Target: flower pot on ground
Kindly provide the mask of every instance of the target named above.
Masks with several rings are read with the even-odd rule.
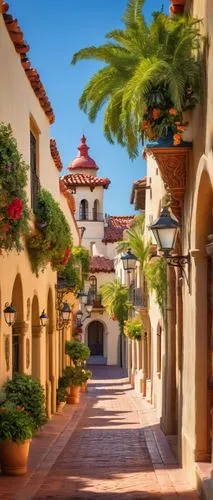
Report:
[[[65,346],[65,352],[70,358],[75,366],[79,366],[90,357],[90,349],[83,343],[77,340],[72,340],[70,341],[66,341]]]
[[[6,406],[6,405],[0,408],[0,461],[3,474],[8,475],[17,476],[25,474],[27,471],[29,449],[34,427],[34,423],[32,417],[21,408],[11,405]]]
[[[45,406],[45,396],[43,388],[36,378],[30,375],[24,375],[16,373],[12,380],[7,380],[5,384],[4,383],[4,388],[7,400],[13,403],[17,406],[24,408],[25,411],[30,413],[33,420],[34,428],[35,431],[41,427],[47,420]]]
[[[81,385],[81,392],[87,392],[87,384],[88,380],[92,377],[92,372],[90,370],[82,369],[82,377],[83,381]]]
[[[70,404],[75,404],[79,403],[80,397],[80,392],[81,386],[84,381],[84,377],[83,370],[80,366],[75,366],[73,367],[66,367],[64,371],[65,378],[66,376],[69,381],[70,391],[70,392],[67,397],[67,403]]]
[[[61,387],[59,386],[57,390],[57,413],[62,413],[62,411],[65,405],[66,405],[67,395],[67,391],[65,387]]]

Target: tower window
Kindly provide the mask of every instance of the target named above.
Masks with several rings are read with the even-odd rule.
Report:
[[[98,221],[98,218],[100,214],[99,213],[99,201],[97,199],[94,201],[93,214],[93,219],[94,221]]]
[[[80,205],[79,216],[80,220],[88,220],[88,201],[86,199],[82,199],[84,200],[81,200]]]

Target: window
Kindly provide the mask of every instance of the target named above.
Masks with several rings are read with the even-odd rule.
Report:
[[[31,131],[30,133],[30,163],[31,183],[31,206],[33,210],[35,210],[37,205],[37,199],[40,185],[39,183],[39,179],[37,173],[37,163],[38,165],[37,156],[37,141],[35,136]]]
[[[98,200],[95,200],[94,202],[93,215],[93,219],[94,221],[98,221],[98,214],[99,216],[98,211],[98,207],[99,203]]]
[[[90,282],[90,292],[93,297],[96,297],[97,293],[97,278],[94,276],[90,276],[89,280]]]
[[[80,208],[79,213],[80,220],[88,220],[88,201],[86,199],[82,199],[84,200],[81,200],[80,204]]]

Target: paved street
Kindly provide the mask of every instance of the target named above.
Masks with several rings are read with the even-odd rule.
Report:
[[[183,472],[178,466],[174,457],[157,423],[155,411],[141,397],[136,395],[124,378],[121,370],[114,368],[101,367],[94,369],[95,379],[90,384],[88,393],[82,397],[81,405],[70,415],[64,428],[52,445],[49,442],[49,450],[35,470],[33,470],[33,456],[38,455],[42,442],[38,437],[31,458],[31,472],[26,480],[18,478],[0,478],[0,498],[7,500],[11,499],[26,500],[32,498],[36,500],[42,499],[99,500],[179,499],[186,500],[198,498],[187,482]],[[55,433],[57,430],[57,420],[63,417],[55,416],[52,425]],[[1,481],[4,486],[4,492],[1,488]]]

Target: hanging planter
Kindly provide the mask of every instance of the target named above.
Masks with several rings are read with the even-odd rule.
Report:
[[[29,236],[27,240],[27,246],[31,262],[32,270],[38,275],[39,271],[43,271],[50,262],[53,270],[62,271],[71,257],[72,236],[70,228],[66,219],[58,203],[53,198],[50,192],[44,189],[41,189],[38,197],[35,215],[36,233]]]
[[[11,126],[0,123],[0,253],[3,250],[9,251],[14,249],[18,251],[22,250],[23,248],[21,241],[22,235],[28,233],[29,210],[27,204],[27,198],[25,189],[27,184],[27,178],[28,166],[24,161],[18,150],[16,141],[12,134]]]
[[[140,317],[134,317],[136,318],[126,320],[124,326],[124,332],[127,337],[131,340],[141,340],[145,333],[145,330],[143,322]]]

